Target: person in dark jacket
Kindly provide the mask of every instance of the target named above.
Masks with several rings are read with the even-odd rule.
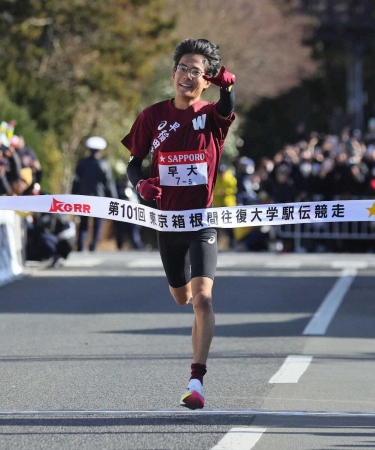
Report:
[[[90,150],[90,156],[79,161],[76,168],[72,188],[72,194],[77,195],[96,196],[103,197],[118,198],[116,187],[110,164],[103,158],[103,151],[107,146],[107,142],[102,137],[96,136],[92,136],[86,140],[85,146]],[[81,216],[78,230],[77,251],[83,251],[84,249],[88,234],[88,230],[89,216]],[[89,247],[89,251],[95,251],[99,240],[103,222],[102,218],[93,217],[93,227],[92,238]]]
[[[27,234],[26,259],[33,261],[44,261],[49,260],[49,268],[58,268],[63,264],[63,260],[67,259],[69,254],[73,249],[75,238],[75,225],[73,221],[68,219],[68,217],[62,214],[39,212],[34,212],[27,222]]]
[[[141,229],[140,225],[129,222],[118,221],[114,221],[114,229],[117,248],[120,252],[122,250],[123,244],[126,239],[127,238],[132,248],[140,250],[145,248],[141,235]],[[119,199],[129,201],[135,203],[139,203],[139,199],[137,191],[131,183],[126,173],[118,180],[117,185],[116,184]]]

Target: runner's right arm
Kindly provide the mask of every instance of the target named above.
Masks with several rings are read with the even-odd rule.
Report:
[[[127,167],[127,174],[130,181],[133,185],[135,187],[137,186],[138,182],[142,180],[144,177],[143,178],[142,167],[142,159],[134,156],[131,156]]]

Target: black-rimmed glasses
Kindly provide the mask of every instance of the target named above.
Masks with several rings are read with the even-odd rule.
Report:
[[[203,72],[197,68],[194,67],[190,69],[186,68],[188,67],[182,64],[178,64],[176,68],[176,71],[181,74],[185,74],[188,72],[190,72],[192,78],[196,78],[201,76],[204,75],[204,72]]]

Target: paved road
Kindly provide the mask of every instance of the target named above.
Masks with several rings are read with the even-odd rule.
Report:
[[[374,285],[375,259],[374,255],[316,254],[221,253],[214,289],[214,300],[217,324],[205,382],[206,409],[198,413],[178,408],[178,401],[187,383],[191,359],[190,336],[193,316],[191,306],[179,308],[170,297],[157,252],[122,252],[118,253],[73,253],[63,268],[55,270],[30,265],[24,278],[0,288],[0,425],[0,449],[107,449],[252,449],[259,450],[364,449],[375,448],[375,318]]]

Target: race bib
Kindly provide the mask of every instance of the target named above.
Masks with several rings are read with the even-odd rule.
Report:
[[[158,156],[158,160],[160,184],[166,186],[192,186],[206,184],[208,180],[207,171],[207,160],[205,150],[197,150],[195,151],[171,152],[160,152]]]

